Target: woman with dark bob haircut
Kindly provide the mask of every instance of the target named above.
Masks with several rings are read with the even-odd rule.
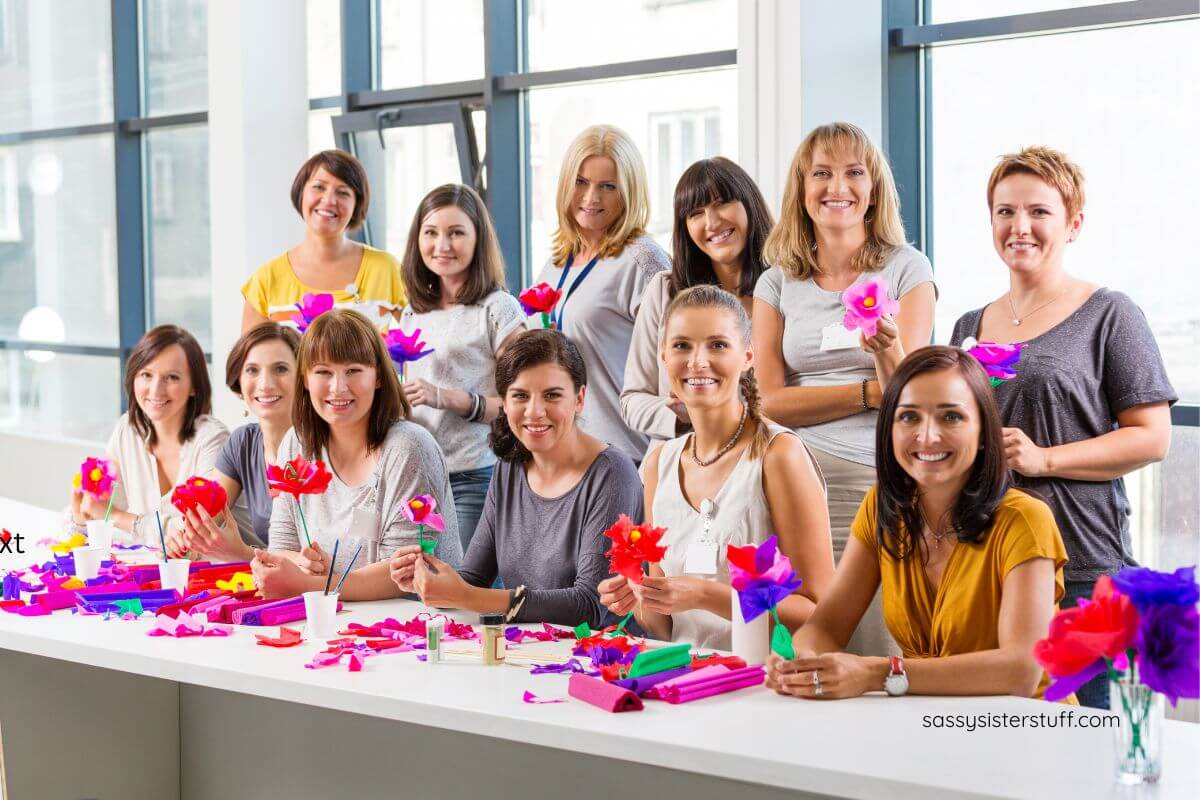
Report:
[[[306,225],[303,242],[261,266],[241,288],[245,300],[242,333],[259,323],[269,320],[295,326],[299,306],[305,295],[331,294],[335,306],[358,310],[382,330],[405,303],[399,263],[388,253],[351,240],[346,233],[362,226],[367,216],[370,194],[366,171],[356,157],[338,150],[325,150],[309,158],[299,170],[291,186],[291,203]]]
[[[598,627],[605,616],[595,588],[608,572],[606,529],[623,514],[642,519],[642,487],[632,460],[620,450],[582,431],[576,424],[585,402],[587,374],[580,352],[570,339],[558,331],[544,329],[522,333],[497,359],[495,382],[502,401],[502,412],[492,423],[491,445],[500,460],[496,466],[476,531],[458,572],[435,557],[421,556],[418,547],[403,548],[392,561],[392,578],[403,591],[416,592],[427,606],[503,614],[509,622],[546,622],[575,625],[582,621]],[[506,589],[491,588],[498,576]]]
[[[1013,487],[1005,460],[1001,421],[986,372],[974,358],[958,348],[935,346],[918,349],[901,362],[883,394],[876,434],[877,485],[868,492],[852,526],[852,533],[830,589],[794,637],[796,659],[785,661],[772,654],[768,662],[768,684],[782,694],[823,699],[854,697],[873,691],[901,694],[1042,696],[1048,679],[1032,656],[1034,642],[1043,636],[1063,594],[1064,545],[1048,505]],[[886,625],[904,657],[864,657],[841,652],[880,585]]]
[[[131,534],[134,543],[159,544],[156,510],[161,516],[165,527],[170,530],[181,525],[177,509],[169,501],[175,486],[192,476],[210,473],[229,435],[225,426],[211,415],[211,390],[203,352],[195,337],[176,325],[160,325],[147,332],[132,350],[126,363],[124,385],[129,413],[119,419],[106,446],[106,457],[114,461],[119,477],[109,519],[119,530]],[[89,520],[104,519],[108,498],[99,499],[77,489],[72,493],[71,514],[74,525],[80,528]]]
[[[698,285],[717,285],[737,297],[750,315],[755,284],[764,270],[763,249],[774,222],[761,192],[751,177],[736,163],[720,156],[695,162],[683,174],[675,187],[672,270],[651,277],[635,322],[629,357],[626,363],[621,401],[622,417],[631,428],[651,436],[652,441],[661,442],[686,433],[691,427],[685,405],[670,389],[669,380],[658,356],[666,307],[680,291]]]

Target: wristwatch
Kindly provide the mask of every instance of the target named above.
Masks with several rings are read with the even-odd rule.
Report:
[[[907,693],[909,686],[909,682],[904,668],[902,659],[897,656],[890,657],[890,670],[884,681],[884,688],[887,694],[894,697],[903,695]]]

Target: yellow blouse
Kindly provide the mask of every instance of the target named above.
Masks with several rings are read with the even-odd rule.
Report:
[[[1013,568],[1035,558],[1051,558],[1055,564],[1055,603],[1060,601],[1064,593],[1063,566],[1068,560],[1059,530],[1047,504],[1019,490],[1011,488],[998,505],[991,529],[980,544],[957,543],[948,560],[936,592],[931,586],[920,558],[916,554],[897,562],[876,542],[877,490],[874,486],[865,496],[850,531],[878,557],[881,576],[883,615],[887,628],[907,658],[935,658],[999,648],[998,627],[1004,578]],[[1041,698],[1049,679],[1044,673],[1036,695]]]
[[[297,312],[296,305],[306,293],[320,294],[324,293],[333,295],[335,307],[359,310],[381,329],[386,329],[393,318],[392,311],[399,311],[407,302],[402,280],[399,261],[386,251],[364,246],[362,258],[353,286],[357,294],[346,292],[345,287],[332,291],[315,289],[302,284],[293,270],[286,252],[260,267],[240,289],[246,301],[261,314],[277,322],[293,324],[292,314]]]

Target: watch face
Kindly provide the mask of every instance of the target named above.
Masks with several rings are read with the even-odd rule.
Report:
[[[889,674],[885,679],[885,691],[892,696],[899,696],[905,694],[908,688],[908,680],[906,674]]]

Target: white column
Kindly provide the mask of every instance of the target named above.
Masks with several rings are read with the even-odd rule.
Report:
[[[308,113],[305,4],[286,0],[209,0],[208,11],[209,136],[213,358],[214,388],[214,413],[230,426],[240,422],[242,405],[223,385],[225,358],[240,333],[243,304],[240,287],[255,268],[302,240],[303,226],[290,201],[290,189],[295,173],[306,158]]]

